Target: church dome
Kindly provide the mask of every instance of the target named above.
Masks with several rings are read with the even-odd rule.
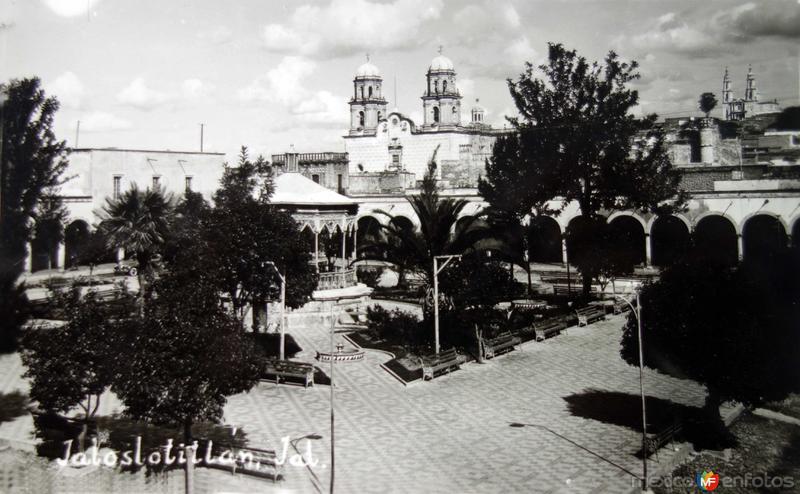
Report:
[[[453,71],[454,67],[453,62],[448,58],[440,54],[432,60],[429,70],[434,71]]]
[[[374,65],[368,61],[357,68],[356,77],[380,77],[380,72],[378,68]]]

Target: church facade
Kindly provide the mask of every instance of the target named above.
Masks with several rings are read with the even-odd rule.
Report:
[[[752,67],[748,67],[748,72],[746,78],[744,98],[734,98],[732,83],[726,66],[723,79],[722,96],[722,101],[725,120],[740,121],[750,117],[766,114],[780,112],[780,108],[778,104],[777,100],[767,101],[759,101],[759,97],[754,74],[752,72]]]
[[[486,158],[490,157],[495,139],[503,130],[494,129],[484,121],[485,112],[476,101],[466,122],[462,119],[461,95],[457,85],[457,75],[451,60],[441,54],[432,60],[426,73],[426,85],[421,100],[424,120],[419,124],[397,109],[387,112],[387,103],[382,93],[383,82],[379,69],[368,61],[357,69],[353,83],[354,91],[349,103],[351,116],[349,131],[344,137],[351,168],[351,175],[389,172],[406,172],[421,180],[432,155],[436,152],[438,177],[445,186],[454,188],[475,187],[478,179],[483,173]]]

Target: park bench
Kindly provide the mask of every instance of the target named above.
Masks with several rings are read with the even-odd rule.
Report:
[[[536,341],[540,342],[559,333],[566,328],[566,324],[560,320],[554,320],[550,320],[533,326],[536,337]]]
[[[276,451],[249,447],[235,447],[224,445],[217,445],[223,451],[230,451],[233,460],[229,462],[220,462],[218,457],[214,462],[204,464],[208,467],[218,469],[229,470],[233,473],[241,473],[261,477],[269,477],[274,482],[281,478],[282,463],[279,462],[278,456]]]
[[[658,433],[653,435],[648,435],[645,441],[645,448],[646,446],[645,456],[649,456],[655,453],[658,459],[658,450],[667,443],[673,443],[676,436],[682,432],[682,425],[680,422],[676,422]]]
[[[453,368],[458,369],[462,363],[466,360],[463,356],[458,354],[455,347],[437,354],[433,354],[422,357],[423,367],[422,365],[423,375],[423,380],[429,380],[444,372],[449,373]]]
[[[630,301],[618,300],[614,303],[613,310],[614,314],[621,314],[631,309],[631,305],[630,307],[629,302]]]
[[[604,320],[606,313],[605,308],[601,306],[588,306],[575,310],[578,320],[578,326],[585,326],[599,320]]]
[[[282,379],[285,383],[287,378],[295,380],[300,380],[306,388],[310,385],[314,385],[314,368],[312,364],[282,360],[268,360],[263,371],[264,379],[273,375],[277,385]]]
[[[486,339],[484,342],[484,358],[489,359],[506,352],[514,350],[514,347],[521,342],[520,338],[513,335],[508,331],[506,331],[493,338]]]

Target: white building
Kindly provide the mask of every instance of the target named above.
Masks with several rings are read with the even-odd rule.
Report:
[[[62,176],[67,180],[60,188],[60,194],[69,214],[65,230],[65,240],[53,251],[33,241],[29,251],[29,258],[26,267],[28,271],[41,269],[69,267],[78,244],[83,241],[100,220],[100,214],[107,198],[115,197],[127,190],[135,183],[142,189],[159,185],[178,199],[187,189],[200,193],[208,200],[218,188],[223,171],[224,153],[212,153],[118,149],[114,148],[95,149],[84,148],[71,150],[67,168]]]
[[[350,101],[351,121],[349,132],[344,137],[351,168],[351,176],[362,172],[407,171],[421,179],[434,152],[438,147],[437,159],[439,178],[452,187],[475,186],[484,169],[486,158],[491,156],[493,144],[499,132],[484,122],[485,111],[476,103],[470,112],[470,121],[462,123],[461,106],[462,97],[458,89],[456,73],[451,60],[441,54],[433,59],[426,74],[426,84],[422,98],[423,122],[419,125],[397,109],[387,113],[385,100],[382,94],[382,79],[379,69],[368,61],[358,68],[354,80],[354,93]]]

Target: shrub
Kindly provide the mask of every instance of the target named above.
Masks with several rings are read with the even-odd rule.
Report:
[[[416,353],[421,351],[424,353],[425,349],[430,346],[430,338],[433,332],[425,331],[425,324],[413,314],[396,309],[390,311],[379,306],[368,308],[368,328],[374,337],[401,346],[408,351]]]

